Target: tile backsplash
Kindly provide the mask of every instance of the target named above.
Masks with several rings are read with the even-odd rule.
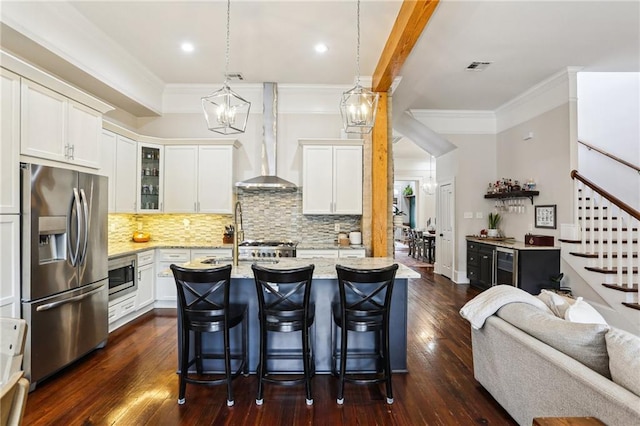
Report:
[[[302,215],[302,190],[239,190],[236,199],[241,202],[245,239],[289,239],[305,244],[324,244],[333,243],[337,236],[334,224],[339,223],[341,232],[359,231],[361,227],[361,216],[343,215]],[[112,243],[131,240],[132,234],[141,227],[142,230],[151,234],[153,240],[171,242],[221,243],[225,225],[233,224],[233,215],[205,214],[109,214],[109,238]]]

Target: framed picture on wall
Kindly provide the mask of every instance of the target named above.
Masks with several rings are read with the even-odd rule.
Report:
[[[556,229],[556,205],[535,205],[535,212],[534,223],[536,228],[541,228]]]

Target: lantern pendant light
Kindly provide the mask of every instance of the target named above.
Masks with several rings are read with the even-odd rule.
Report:
[[[360,0],[357,0],[357,52],[356,59],[357,71],[356,86],[348,91],[344,92],[341,99],[340,107],[344,131],[348,133],[366,134],[370,133],[374,125],[379,95],[364,88],[360,84]]]
[[[244,133],[245,131],[251,104],[230,89],[228,82],[228,72],[230,45],[230,0],[227,0],[226,43],[225,79],[222,88],[205,97],[201,98],[203,111],[207,122],[208,129],[214,132],[226,135],[231,134]]]

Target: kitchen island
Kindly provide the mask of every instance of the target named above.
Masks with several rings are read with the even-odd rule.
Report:
[[[312,300],[315,304],[315,319],[311,333],[317,373],[330,373],[331,368],[332,328],[331,302],[337,297],[338,290],[336,264],[357,268],[381,268],[395,263],[393,258],[328,259],[294,259],[282,259],[276,263],[260,262],[262,266],[277,269],[295,268],[311,264],[315,265],[312,284]],[[391,364],[393,372],[407,372],[406,354],[407,350],[407,287],[409,278],[419,278],[420,274],[400,264],[396,276],[392,298],[390,343],[391,351]],[[242,262],[232,268],[231,301],[239,301],[248,304],[249,349],[249,367],[251,372],[255,372],[259,357],[259,326],[256,290],[250,261]],[[292,351],[300,347],[300,333],[274,333],[269,350]],[[349,347],[364,350],[371,349],[374,338],[366,333],[350,334]],[[275,371],[290,372],[301,372],[303,367],[300,361],[275,361],[269,367]],[[222,347],[220,333],[203,335],[203,350]],[[207,268],[229,264],[229,260],[219,259],[217,264],[206,264],[197,259],[181,266],[193,268]],[[205,369],[212,371],[222,371],[221,365],[215,360],[205,360]],[[369,369],[373,367],[371,361],[359,359],[356,364],[349,363],[349,368],[355,367]],[[232,347],[239,347],[239,333],[232,333]]]

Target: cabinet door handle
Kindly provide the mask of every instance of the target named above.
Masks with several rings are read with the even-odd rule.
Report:
[[[74,153],[75,149],[75,145],[70,145],[70,159],[72,160],[76,159],[74,157],[75,151]]]
[[[198,203],[194,202],[194,211],[197,212],[198,212],[198,209],[197,204]]]

